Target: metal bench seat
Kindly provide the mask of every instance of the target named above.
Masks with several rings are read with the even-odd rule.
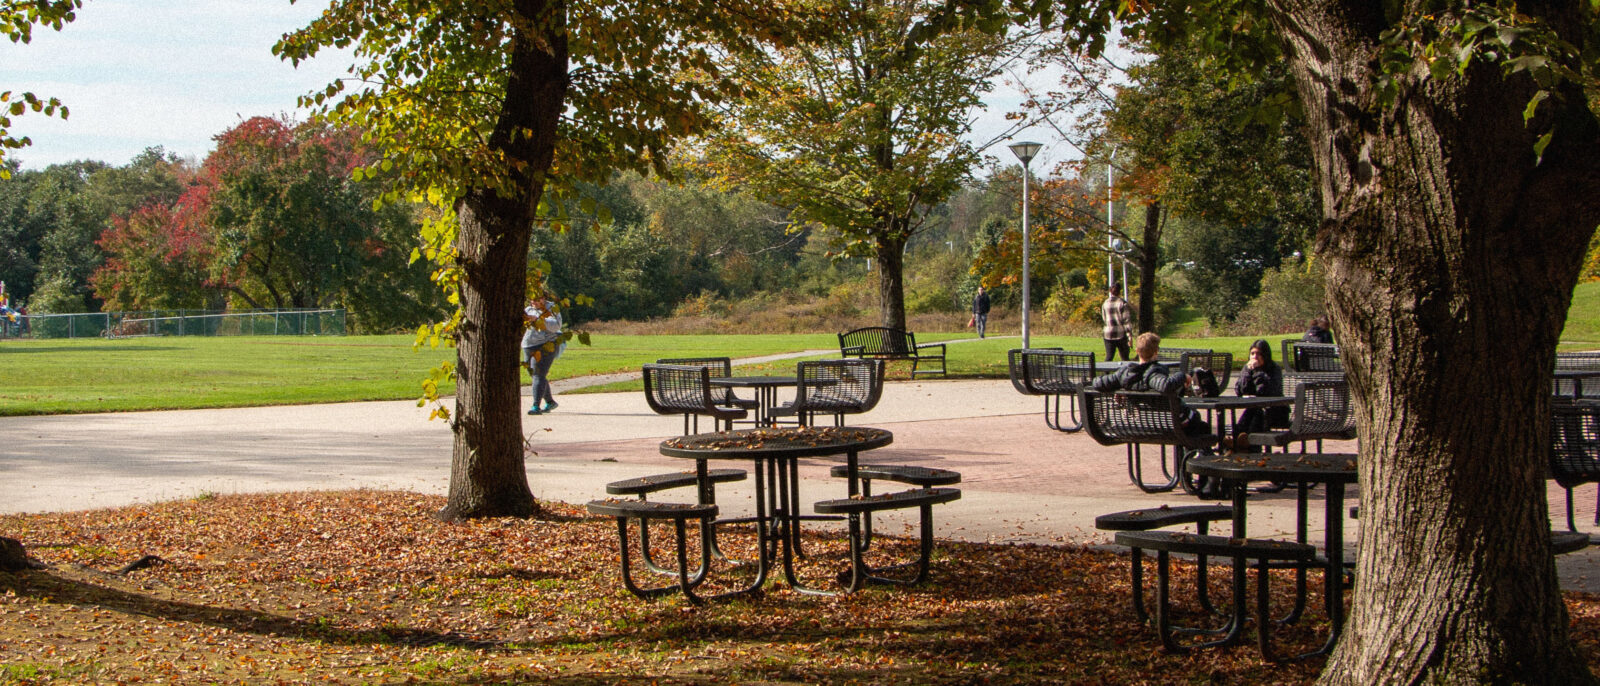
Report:
[[[714,504],[674,503],[653,501],[607,499],[592,501],[587,504],[588,511],[594,515],[614,517],[617,521],[623,584],[628,591],[641,598],[653,598],[676,591],[681,592],[690,603],[698,605],[704,601],[693,590],[703,581],[710,565],[711,541],[701,538],[699,566],[691,575],[688,569],[686,542],[686,521],[693,519],[702,523],[702,532],[709,530],[709,522],[716,517],[719,508]],[[676,534],[675,545],[678,583],[659,587],[645,588],[638,586],[632,575],[628,529],[629,519],[638,520],[641,531],[647,529],[651,520],[664,519],[672,522]],[[644,555],[648,555],[647,537],[641,535]]]
[[[1242,636],[1246,585],[1244,560],[1257,560],[1257,586],[1255,614],[1258,647],[1265,659],[1275,660],[1270,646],[1269,579],[1268,565],[1272,562],[1291,562],[1303,565],[1315,560],[1316,550],[1312,545],[1271,539],[1239,539],[1223,536],[1201,535],[1170,531],[1123,531],[1116,534],[1116,543],[1135,549],[1157,551],[1157,628],[1163,646],[1170,652],[1181,653],[1200,648],[1233,644]],[[1234,558],[1233,601],[1234,617],[1221,627],[1203,632],[1225,634],[1222,638],[1189,645],[1180,644],[1174,635],[1179,631],[1171,623],[1170,587],[1170,557],[1171,553]]]
[[[1081,430],[1083,425],[1080,414],[1077,392],[1091,384],[1096,374],[1094,353],[1047,348],[1043,349],[1013,349],[1008,352],[1008,365],[1011,382],[1020,393],[1045,397],[1045,422],[1050,428],[1070,433]],[[1070,425],[1062,424],[1060,417],[1063,403],[1067,406]]]
[[[1086,428],[1091,437],[1103,445],[1126,445],[1129,476],[1133,483],[1143,491],[1152,493],[1169,491],[1183,483],[1186,491],[1195,492],[1195,485],[1185,478],[1184,463],[1193,455],[1213,448],[1219,439],[1210,432],[1189,435],[1182,424],[1189,411],[1179,395],[1165,393],[1121,391],[1110,394],[1085,389],[1079,392]],[[1159,464],[1166,482],[1146,482],[1143,477],[1142,445],[1160,445],[1161,454]],[[1169,446],[1173,449],[1170,464],[1166,454]]]
[[[921,583],[928,575],[933,547],[933,529],[932,506],[957,500],[962,495],[958,488],[923,488],[893,493],[828,500],[815,503],[814,510],[819,514],[848,515],[851,570],[840,577],[849,592],[859,591],[867,582],[906,585]],[[862,519],[880,511],[911,508],[915,507],[920,510],[919,553],[915,560],[886,567],[870,568],[863,559],[866,546]],[[882,576],[884,572],[915,567],[914,575],[906,579]],[[849,574],[848,581],[842,578]]]

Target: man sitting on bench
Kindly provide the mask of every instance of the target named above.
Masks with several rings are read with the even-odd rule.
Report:
[[[1119,390],[1136,391],[1153,391],[1172,394],[1182,393],[1192,382],[1187,375],[1175,374],[1165,365],[1157,360],[1161,339],[1157,334],[1146,332],[1138,336],[1135,343],[1135,353],[1139,361],[1135,364],[1127,365],[1117,371],[1096,378],[1093,383],[1093,389],[1108,394]],[[1183,421],[1184,434],[1194,436],[1211,432],[1211,427],[1194,409],[1188,409]]]

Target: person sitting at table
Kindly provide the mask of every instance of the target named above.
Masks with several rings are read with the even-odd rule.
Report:
[[[1265,339],[1258,339],[1250,348],[1247,361],[1236,380],[1234,389],[1237,396],[1281,397],[1283,393],[1283,376],[1281,367],[1272,360],[1271,346]],[[1232,447],[1237,451],[1248,450],[1248,433],[1264,431],[1275,426],[1287,426],[1290,422],[1290,408],[1286,407],[1246,409],[1234,424],[1231,441],[1225,441],[1225,447]]]
[[[1319,315],[1313,318],[1310,322],[1308,329],[1303,337],[1304,342],[1327,344],[1332,344],[1334,341],[1329,326],[1328,318]]]
[[[1096,378],[1093,382],[1093,389],[1107,394],[1119,390],[1138,391],[1154,391],[1172,394],[1181,393],[1190,383],[1190,378],[1180,373],[1174,373],[1164,364],[1156,360],[1161,338],[1152,332],[1146,332],[1138,336],[1135,342],[1134,353],[1138,359],[1138,363],[1126,365],[1119,370]],[[1192,436],[1211,432],[1211,427],[1195,410],[1189,409],[1183,421],[1183,427],[1186,434]]]

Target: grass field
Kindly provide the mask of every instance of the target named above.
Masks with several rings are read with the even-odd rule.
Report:
[[[0,349],[0,415],[51,414],[416,399],[429,369],[455,357],[452,348],[414,350],[412,335],[340,337],[179,337],[116,339],[2,340]],[[552,370],[554,379],[636,370],[644,364],[665,357],[726,356],[736,359],[788,353],[836,350],[837,340],[832,333],[753,335],[596,335],[590,347],[572,343]],[[950,341],[948,364],[951,378],[1006,377],[1006,351],[1021,346],[1020,337],[998,335],[980,341],[965,333],[919,334],[919,342]],[[1562,342],[1563,349],[1600,349],[1600,282],[1577,287]],[[1182,332],[1167,339],[1175,345],[1233,351],[1238,361],[1256,336],[1209,338],[1186,337]],[[1095,337],[1034,336],[1031,345],[1100,352],[1103,344]],[[792,373],[793,359],[746,367],[747,372]],[[891,362],[890,379],[908,378],[910,363]],[[593,387],[598,391],[639,389],[639,381]]]

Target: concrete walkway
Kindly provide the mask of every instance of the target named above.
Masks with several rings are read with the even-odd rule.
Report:
[[[62,511],[116,506],[219,493],[360,488],[399,489],[443,495],[448,486],[452,437],[445,422],[431,421],[413,400],[235,409],[0,418],[0,435],[5,436],[0,472],[10,485],[0,512]],[[1128,482],[1123,448],[1100,446],[1083,433],[1063,434],[1045,427],[1041,399],[1019,395],[1006,380],[955,381],[922,380],[888,382],[880,406],[852,423],[892,430],[894,444],[862,455],[865,462],[923,464],[961,471],[963,499],[940,508],[935,518],[942,538],[1011,543],[1104,543],[1110,538],[1092,527],[1095,515],[1127,509],[1196,502],[1182,493],[1143,494]],[[559,410],[524,420],[529,445],[528,476],[536,498],[579,503],[603,496],[606,481],[686,468],[689,462],[659,455],[657,444],[681,432],[681,417],[653,415],[639,393],[558,394],[581,381],[557,382]],[[1294,496],[1290,492],[1252,496],[1251,535],[1287,537],[1294,528]],[[1600,552],[1592,549],[1560,558],[1565,586],[1600,593]],[[826,475],[832,460],[802,461],[802,500],[814,501],[842,496],[842,484]],[[732,513],[752,508],[747,484],[719,488],[719,504]],[[1594,488],[1584,488],[1577,505],[1581,525],[1594,510]],[[1552,511],[1560,518],[1565,494],[1552,486]],[[902,519],[883,530],[910,529],[910,520]],[[1347,528],[1347,541],[1356,542],[1358,522]],[[1354,445],[1329,444],[1329,451],[1350,451]],[[898,365],[891,376],[906,374]]]

